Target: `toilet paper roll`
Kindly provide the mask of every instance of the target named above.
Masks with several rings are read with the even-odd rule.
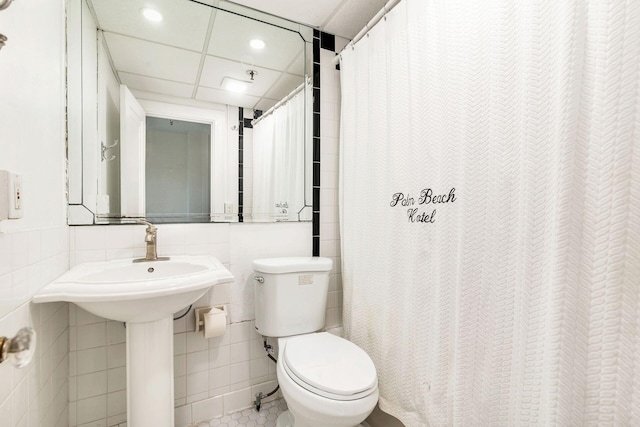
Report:
[[[204,334],[205,338],[210,338],[220,336],[224,334],[226,329],[226,314],[224,311],[214,308],[212,308],[210,312],[204,314]]]

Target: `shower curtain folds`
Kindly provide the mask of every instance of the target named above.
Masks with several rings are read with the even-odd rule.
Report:
[[[341,53],[342,116],[340,166],[340,220],[345,334],[372,356],[379,374],[381,408],[402,420],[406,426],[529,426],[640,425],[640,2],[613,0],[521,1],[403,0],[360,41]],[[430,189],[444,203],[421,203],[421,194]]]
[[[253,161],[254,165],[253,176],[252,221],[256,222],[287,221],[299,221],[298,215],[305,205],[305,185],[308,180],[305,176],[305,160],[308,156],[307,147],[311,140],[309,133],[310,126],[305,126],[306,111],[310,111],[311,99],[311,86],[305,81],[302,88],[297,89],[281,104],[256,121],[253,130]]]

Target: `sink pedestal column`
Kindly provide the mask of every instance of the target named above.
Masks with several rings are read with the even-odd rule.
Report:
[[[173,355],[173,319],[169,317],[161,320],[141,323],[126,323],[127,393],[127,425],[133,427],[151,426],[156,427],[174,427],[174,384]]]

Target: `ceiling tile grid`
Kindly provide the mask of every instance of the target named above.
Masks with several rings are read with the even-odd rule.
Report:
[[[311,43],[303,41],[312,30],[297,23],[307,24],[327,32],[351,38],[386,4],[381,0],[326,0],[320,1],[302,0],[238,0],[231,2],[220,0],[208,0],[218,8],[187,0],[87,0],[94,14],[99,30],[103,31],[105,44],[117,77],[131,89],[151,93],[265,110],[287,95],[303,81]],[[245,94],[234,94],[222,89],[221,84],[225,77],[247,82],[249,86]],[[152,7],[163,15],[161,22],[148,22],[140,12],[146,7]],[[255,38],[263,40],[267,45],[262,51],[249,48],[249,41]],[[252,81],[248,69],[257,72]],[[335,47],[338,51],[345,43]]]

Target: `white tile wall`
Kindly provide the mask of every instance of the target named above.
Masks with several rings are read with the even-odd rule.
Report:
[[[330,286],[328,295],[326,325],[328,327],[342,325],[342,302],[343,298],[341,269],[338,203],[338,172],[340,101],[339,71],[335,69],[333,61],[335,53],[324,49],[320,50],[321,70],[321,153],[320,234],[320,255],[332,258],[334,262],[334,267],[330,277]]]
[[[66,426],[68,422],[67,403],[68,389],[69,343],[68,312],[66,303],[46,304],[33,304],[28,302],[33,293],[68,269],[68,232],[66,226],[0,234],[0,265],[3,273],[0,277],[0,310],[0,334],[11,338],[20,328],[28,326],[36,330],[37,342],[33,360],[26,368],[16,369],[9,363],[0,364],[0,411],[3,415],[2,426]]]
[[[243,224],[174,224],[158,226],[158,251],[159,255],[211,254],[220,260],[234,275],[235,283],[217,286],[200,299],[193,307],[225,304],[229,309],[229,325],[224,336],[208,339],[196,333],[193,313],[174,322],[174,373],[176,426],[186,426],[192,423],[221,416],[251,406],[255,393],[271,391],[275,386],[275,364],[266,358],[261,338],[253,328],[253,288],[251,262],[255,258],[278,256],[311,256],[311,223]],[[70,367],[69,372],[69,426],[116,426],[126,421],[125,329],[122,323],[96,317],[73,304],[69,304]],[[81,262],[144,256],[144,225],[116,226],[70,227],[71,266]]]
[[[68,425],[68,351],[69,337],[67,304],[30,304],[28,299],[41,287],[68,269],[68,230],[66,226],[65,165],[64,1],[34,0],[13,4],[2,12],[2,33],[8,37],[7,45],[3,48],[0,66],[0,115],[2,122],[0,129],[0,168],[21,174],[23,181],[23,219],[0,222],[0,335],[13,336],[21,327],[30,326],[36,330],[38,340],[32,363],[25,368],[17,369],[7,362],[0,365],[0,424],[4,427],[63,427]]]

